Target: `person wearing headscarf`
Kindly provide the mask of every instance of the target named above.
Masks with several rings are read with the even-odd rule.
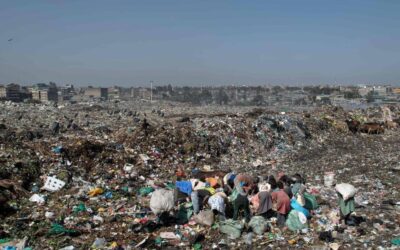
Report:
[[[266,218],[270,218],[274,216],[273,206],[271,194],[271,188],[270,184],[266,183],[262,183],[258,185],[259,189],[258,197],[259,203],[256,213],[257,215],[262,216]]]

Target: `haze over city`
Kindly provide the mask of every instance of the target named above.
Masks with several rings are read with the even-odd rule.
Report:
[[[54,81],[60,84],[73,84],[77,86],[134,86],[145,85],[152,81],[156,84],[191,85],[219,85],[240,84],[257,85],[272,84],[361,84],[376,83],[396,85],[400,82],[400,46],[400,2],[392,0],[386,1],[186,1],[111,1],[97,0],[93,1],[2,1],[0,11],[0,83],[4,84],[13,82],[24,85],[33,83]]]

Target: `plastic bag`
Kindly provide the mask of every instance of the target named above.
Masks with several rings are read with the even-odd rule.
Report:
[[[295,210],[292,210],[289,214],[287,220],[286,219],[286,224],[291,231],[295,231],[305,229],[303,228],[307,228],[307,219],[304,215],[304,214]]]
[[[150,201],[150,207],[153,212],[153,213],[158,214],[165,212],[171,211],[173,209],[175,202],[174,191],[172,190],[163,189],[159,189],[155,191],[152,194]]]
[[[259,216],[253,216],[250,221],[249,224],[250,227],[252,228],[253,232],[257,234],[257,235],[261,235],[266,231],[268,227],[268,223],[267,222],[264,218],[265,217]]]
[[[243,227],[243,225],[237,221],[230,219],[227,220],[219,222],[219,228],[220,232],[221,232],[228,235],[231,239],[236,239],[240,237]]]
[[[318,204],[315,196],[308,193],[304,193],[303,195],[305,203],[304,207],[309,210],[313,210],[317,209],[319,205]]]
[[[104,193],[104,190],[102,188],[96,187],[98,188],[95,188],[89,191],[88,195],[91,197],[95,197],[96,196]]]
[[[58,191],[65,186],[66,183],[65,182],[58,179],[54,177],[50,176],[49,175],[46,179],[46,181],[43,188],[42,189],[52,192]]]
[[[143,187],[139,189],[139,195],[142,196],[146,196],[154,191],[154,188],[150,187]]]
[[[305,205],[305,199],[303,194],[298,193],[296,196],[296,200],[300,205],[304,207]]]
[[[310,214],[308,210],[300,205],[296,200],[297,199],[291,199],[291,204],[290,204],[292,208],[293,209],[302,213],[307,217],[310,217]]]
[[[335,188],[338,193],[340,193],[345,201],[349,199],[350,198],[354,197],[356,190],[354,186],[350,184],[346,183],[340,183],[342,184],[337,184]]]
[[[212,225],[214,222],[214,215],[213,211],[209,210],[205,210],[207,211],[202,211],[198,214],[195,216],[194,217],[194,221],[195,219],[196,223],[201,224],[207,226],[212,226]]]

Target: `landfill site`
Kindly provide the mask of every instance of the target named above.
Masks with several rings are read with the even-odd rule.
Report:
[[[332,106],[314,107],[307,110],[281,110],[270,108],[227,106],[195,106],[171,102],[118,101],[52,105],[4,102],[0,106],[0,249],[196,249],[400,249],[400,138],[399,134],[400,106],[392,105],[350,110]]]

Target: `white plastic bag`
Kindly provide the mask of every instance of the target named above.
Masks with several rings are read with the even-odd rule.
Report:
[[[29,200],[32,202],[35,202],[39,204],[44,204],[45,202],[45,200],[43,196],[36,194],[35,194],[31,196]]]
[[[66,183],[65,182],[58,179],[54,177],[48,176],[46,180],[45,184],[43,188],[45,190],[52,192],[58,191],[65,186]]]
[[[175,202],[174,191],[172,190],[163,189],[159,189],[155,191],[152,194],[150,201],[150,207],[154,214],[159,214],[163,212],[167,212],[171,211],[174,207]]]
[[[194,219],[196,223],[207,226],[212,226],[212,225],[214,222],[214,214],[212,210],[205,210],[207,211],[202,211],[198,214],[194,216]]]
[[[303,207],[305,206],[305,199],[303,194],[302,193],[298,193],[296,196],[296,199],[299,204]]]
[[[348,200],[350,198],[354,197],[357,190],[356,189],[353,185],[346,183],[340,183],[342,184],[337,184],[335,188],[337,192],[341,194],[344,200]]]
[[[324,177],[324,185],[327,187],[332,187],[334,185],[335,179],[335,173],[333,172],[325,172]]]

